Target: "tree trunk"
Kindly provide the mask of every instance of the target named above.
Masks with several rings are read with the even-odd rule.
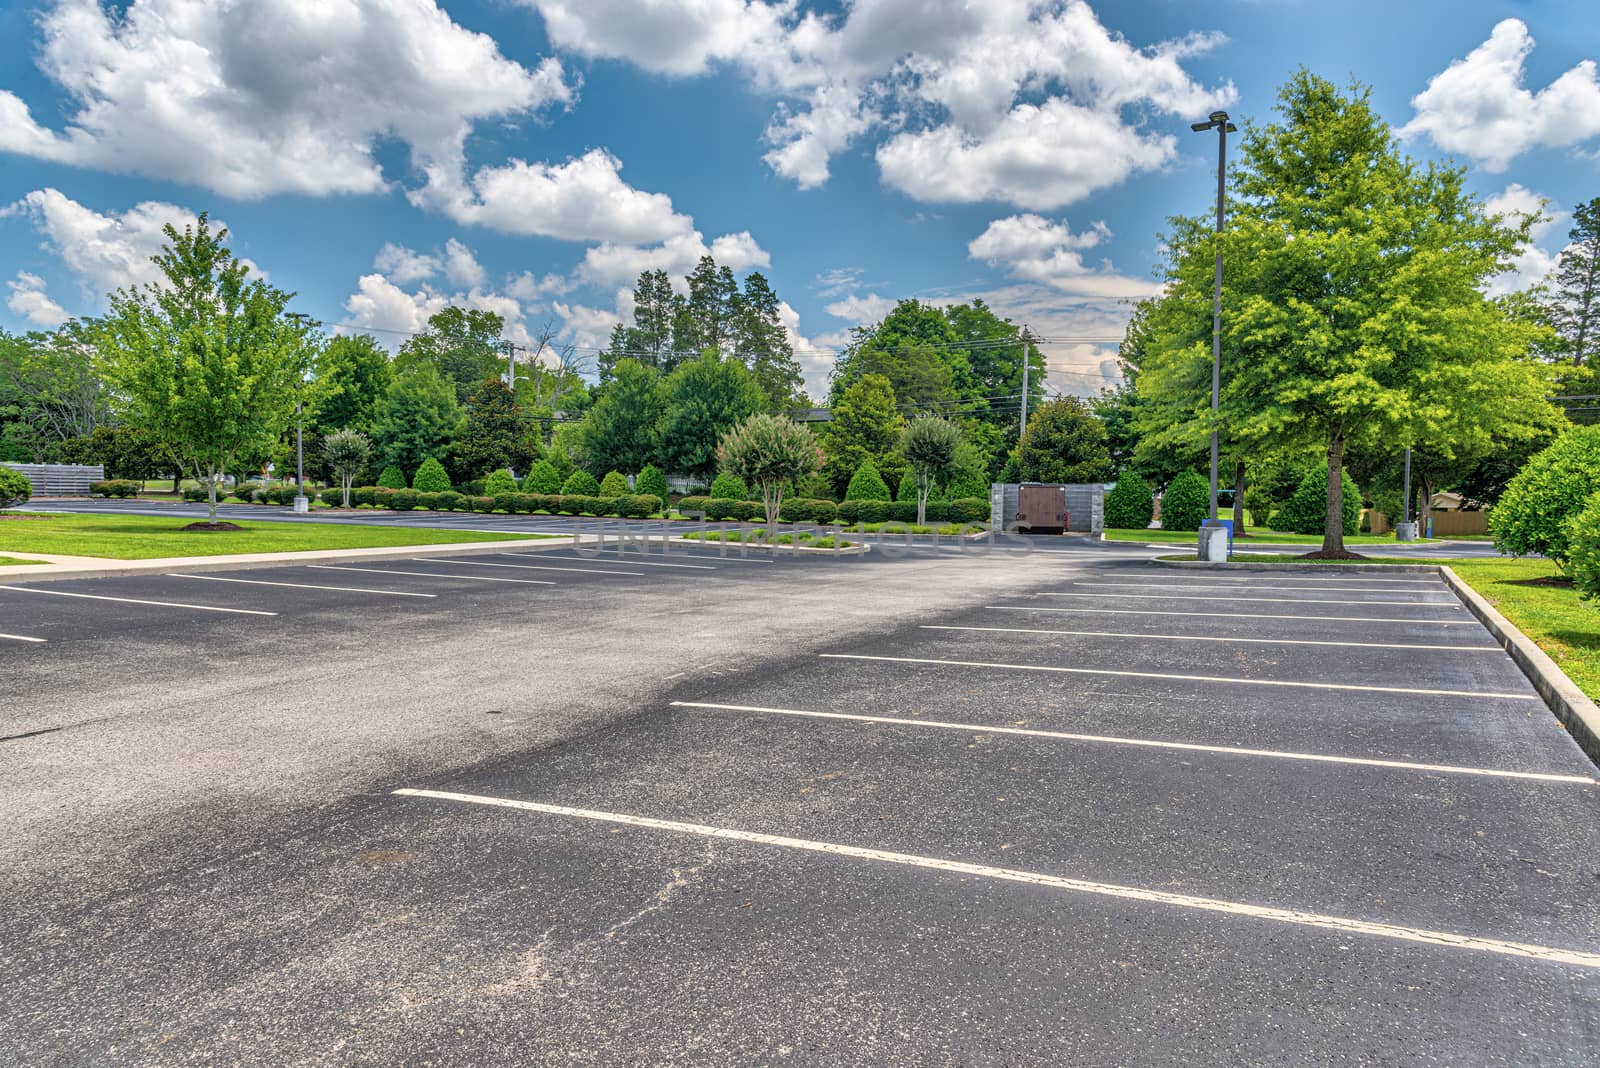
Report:
[[[1342,431],[1336,429],[1331,432],[1327,451],[1328,467],[1324,541],[1321,553],[1337,556],[1344,553],[1342,509],[1342,460],[1343,444]]]
[[[350,507],[351,486],[353,481],[353,473],[341,473],[342,495],[342,505],[346,510]]]
[[[931,486],[931,480],[919,476],[917,480],[917,517],[916,522],[918,526],[925,525],[926,521],[926,504]]]
[[[209,523],[213,525],[217,524],[217,487],[219,479],[219,473],[214,469],[208,468],[208,479],[207,477]]]
[[[1235,488],[1233,506],[1233,513],[1234,535],[1239,536],[1245,533],[1245,508],[1244,504],[1245,486],[1245,462],[1238,460],[1235,467]]]

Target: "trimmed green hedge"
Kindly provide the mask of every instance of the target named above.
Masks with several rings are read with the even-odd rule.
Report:
[[[143,488],[141,482],[130,480],[114,479],[91,481],[89,488],[91,495],[121,498],[130,498],[136,496]]]

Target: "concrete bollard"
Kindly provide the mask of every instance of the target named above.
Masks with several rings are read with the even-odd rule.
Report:
[[[1218,563],[1228,561],[1229,531],[1227,527],[1219,525],[1217,526],[1202,526],[1199,531],[1199,536],[1197,557],[1200,561]]]
[[[1398,542],[1414,542],[1418,536],[1418,522],[1401,522],[1396,525],[1396,538]]]

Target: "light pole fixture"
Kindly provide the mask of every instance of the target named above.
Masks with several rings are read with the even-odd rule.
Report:
[[[302,373],[301,387],[297,387],[296,426],[297,472],[297,494],[293,503],[293,510],[297,513],[309,513],[309,499],[305,496],[303,462],[303,401],[301,397],[304,378]],[[304,313],[286,313],[285,317],[294,321],[300,328],[308,330],[317,328],[321,324]]]
[[[1225,198],[1226,137],[1238,130],[1225,111],[1218,110],[1211,113],[1207,122],[1190,124],[1194,132],[1204,132],[1214,129],[1218,132],[1218,156],[1216,210],[1216,243],[1214,272],[1211,405],[1213,422],[1210,438],[1210,485],[1209,518],[1214,525],[1218,518],[1219,435],[1216,422],[1219,405],[1220,384],[1221,330],[1221,303],[1223,268],[1221,237],[1224,228]]]

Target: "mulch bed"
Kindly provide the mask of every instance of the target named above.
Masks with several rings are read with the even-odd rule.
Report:
[[[1301,555],[1300,559],[1328,561],[1367,561],[1372,559],[1364,555],[1346,550],[1330,551],[1319,550]]]
[[[214,523],[201,521],[189,524],[178,529],[183,531],[208,532],[242,531],[244,529],[236,524],[226,521],[221,521]]]

